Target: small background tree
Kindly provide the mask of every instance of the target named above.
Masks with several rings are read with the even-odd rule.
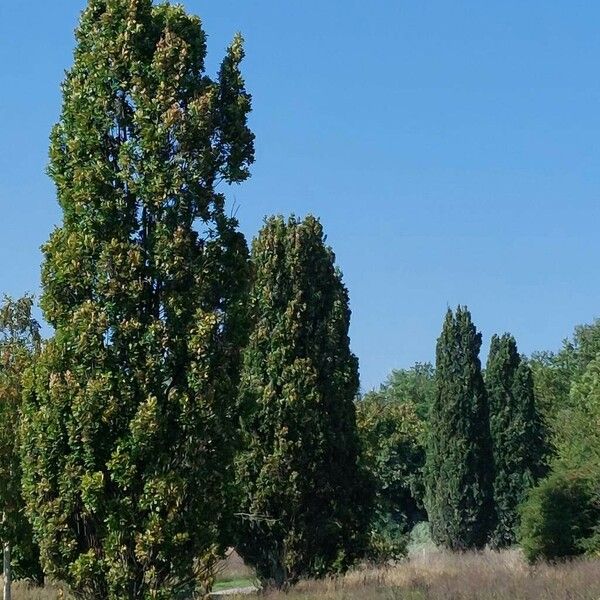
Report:
[[[350,317],[348,295],[334,262],[333,252],[325,244],[321,225],[314,217],[303,220],[276,217],[268,220],[253,245],[252,260],[254,275],[251,297],[252,328],[249,343],[245,351],[240,396],[246,415],[242,424],[246,447],[238,462],[242,517],[237,547],[244,559],[255,568],[259,577],[280,587],[295,582],[301,577],[317,577],[345,569],[364,552],[369,519],[370,499],[359,464],[359,441],[356,426],[354,399],[358,390],[358,363],[350,350],[348,332]]]
[[[564,558],[586,553],[597,555],[600,548],[600,355],[589,362],[584,372],[572,386],[569,401],[556,415],[554,426],[555,455],[551,463],[551,474],[531,490],[522,508],[522,525],[520,531],[520,541],[529,560]]]
[[[417,362],[409,369],[394,369],[378,390],[371,391],[367,395],[371,398],[376,397],[389,403],[402,404],[407,403],[413,406],[419,419],[425,422],[428,418],[429,411],[435,397],[435,369],[431,363],[421,363]]]
[[[535,352],[528,361],[533,372],[536,403],[538,408],[549,428],[553,431],[556,418],[570,405],[570,394],[571,388],[584,374],[589,364],[600,352],[600,319],[592,323],[576,326],[573,335],[569,338],[564,340],[561,349],[557,352]]]
[[[426,520],[422,494],[422,470],[425,459],[425,426],[417,415],[415,405],[409,400],[397,401],[383,397],[379,392],[371,392],[356,403],[358,428],[363,448],[364,462],[374,483],[375,501],[373,516],[371,523],[369,558],[377,563],[400,558],[405,552],[409,532],[417,522]]]
[[[493,510],[492,489],[493,466],[486,394],[479,359],[481,336],[473,325],[469,311],[459,305],[455,315],[448,309],[436,352],[436,396],[430,411],[426,471],[426,504],[433,541],[454,550],[465,550],[484,546],[488,538]]]
[[[519,355],[514,338],[508,334],[492,337],[485,375],[490,415],[490,425],[494,462],[494,487],[495,525],[490,541],[494,547],[508,547],[516,542],[519,518],[518,507],[525,498],[528,491],[544,474],[544,429],[535,405],[533,378],[529,366]]]
[[[32,364],[39,352],[41,342],[39,325],[32,315],[33,299],[30,295],[16,300],[6,297],[0,307],[0,519],[0,540],[10,548],[12,571],[12,577],[16,579],[27,579],[39,584],[43,583],[43,575],[39,559],[39,547],[34,543],[32,529],[25,515],[25,505],[21,492],[21,468],[19,451],[21,410],[23,390],[23,374]]]

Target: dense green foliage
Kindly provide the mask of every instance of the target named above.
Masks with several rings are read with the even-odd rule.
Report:
[[[485,546],[492,523],[493,511],[492,485],[493,466],[487,402],[479,357],[481,334],[477,332],[467,308],[458,306],[455,314],[449,309],[436,348],[436,395],[430,411],[427,456],[425,474],[427,509],[433,541],[456,551]]]
[[[406,369],[394,369],[379,390],[367,393],[371,398],[375,396],[387,402],[402,403],[408,403],[414,406],[418,417],[422,420],[427,420],[430,407],[435,396],[435,371],[431,363],[416,363],[413,367]]]
[[[513,336],[493,336],[484,381],[479,358],[481,339],[465,306],[447,313],[436,350],[436,362],[394,371],[380,389],[359,398],[358,360],[350,350],[348,293],[317,218],[269,218],[253,245],[252,257],[216,186],[244,182],[254,159],[254,137],[246,122],[252,105],[239,68],[244,55],[241,36],[234,37],[215,79],[205,74],[206,38],[199,19],[188,15],[181,6],[144,0],[89,0],[79,25],[73,67],[65,77],[61,118],[52,131],[49,172],[56,186],[63,220],[44,247],[42,310],[55,335],[42,345],[31,297],[5,301],[0,310],[0,537],[12,547],[15,577],[42,581],[43,571],[68,585],[81,600],[161,600],[205,595],[213,582],[215,565],[231,541],[263,582],[286,588],[300,579],[342,572],[360,558],[383,561],[405,555],[411,527],[416,547],[434,543],[459,551],[520,543],[530,561],[600,552],[600,322],[578,327],[558,352],[520,356]]]
[[[422,469],[425,457],[425,426],[419,418],[411,401],[400,402],[383,398],[379,392],[370,392],[357,403],[357,424],[363,448],[363,460],[374,484],[375,494],[375,504],[371,527],[371,540],[369,558],[375,562],[400,557],[405,553],[407,535],[415,524],[426,519],[422,499]]]
[[[543,474],[544,460],[544,432],[541,419],[536,409],[532,374],[528,365],[519,355],[514,338],[508,334],[492,337],[485,373],[485,379],[490,415],[490,431],[493,449],[495,524],[490,541],[494,547],[505,547],[515,544],[519,520],[518,508],[529,490]]]
[[[594,527],[600,517],[600,511],[594,501],[594,488],[599,482],[598,477],[592,482],[589,473],[559,471],[553,473],[532,490],[526,502],[521,508],[520,543],[526,557],[531,561],[541,559],[554,560],[583,554],[593,534]]]
[[[0,516],[0,541],[10,544],[12,557],[13,579],[29,579],[37,583],[43,582],[43,574],[39,560],[39,550],[33,539],[31,527],[24,514],[24,503],[21,492],[21,467],[19,453],[20,433],[20,418],[23,389],[22,381],[24,371],[31,366],[40,350],[40,326],[32,316],[33,300],[31,296],[25,296],[16,300],[6,297],[0,308]]]
[[[320,576],[345,569],[364,552],[369,519],[370,503],[365,477],[359,465],[359,441],[356,425],[354,399],[358,390],[358,362],[350,350],[348,332],[350,317],[347,291],[335,266],[333,252],[325,244],[321,224],[311,216],[303,220],[270,218],[255,241],[252,249],[253,282],[250,307],[252,322],[250,341],[245,351],[240,394],[241,404],[246,414],[242,424],[246,447],[238,462],[238,474],[241,490],[241,520],[237,549],[263,580],[282,586],[307,576]]]
[[[42,308],[55,333],[28,378],[23,423],[23,490],[47,574],[67,582],[81,599],[174,598],[180,592],[209,584],[211,568],[226,541],[233,500],[229,464],[233,462],[234,413],[247,260],[246,244],[225,212],[224,197],[214,191],[220,181],[235,183],[246,179],[253,156],[253,136],[245,124],[250,104],[238,66],[243,57],[242,40],[236,36],[214,81],[205,74],[206,39],[198,18],[187,15],[180,5],[154,5],[151,0],[90,0],[78,28],[74,64],[64,80],[62,115],[52,134],[49,172],[56,185],[63,220],[44,247]]]
[[[556,353],[535,353],[531,360],[534,377],[536,398],[547,419],[553,452],[550,475],[532,490],[522,508],[523,520],[520,535],[520,542],[530,560],[541,558],[553,559],[600,551],[600,443],[600,324],[599,320],[591,324],[577,326],[572,338],[564,341],[561,350]]]
[[[588,364],[584,373],[573,385],[571,389],[569,404],[558,411],[555,424],[555,440],[556,456],[555,467],[574,468],[585,466],[600,470],[600,430],[598,426],[600,422],[600,354]]]
[[[399,558],[406,553],[407,535],[415,524],[428,519],[424,507],[424,487],[422,473],[425,457],[426,431],[429,408],[435,395],[435,373],[431,363],[417,363],[409,369],[394,369],[380,389],[368,392],[357,404],[357,420],[363,448],[363,457],[375,488],[375,502],[371,526],[368,558],[375,562]]]
[[[555,419],[562,409],[570,405],[570,391],[572,386],[584,373],[588,365],[600,352],[600,319],[590,324],[577,326],[571,339],[564,340],[562,347],[558,352],[535,352],[529,361],[534,375],[535,394],[537,405],[551,428]]]
[[[555,419],[555,439],[556,455],[553,461],[551,475],[533,490],[523,508],[523,526],[521,532],[521,542],[529,559],[556,558],[600,550],[600,356],[596,356],[588,365],[585,371],[573,385],[568,403],[557,412]]]

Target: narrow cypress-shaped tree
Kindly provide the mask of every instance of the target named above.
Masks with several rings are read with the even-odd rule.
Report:
[[[485,380],[488,397],[490,416],[490,424],[494,461],[494,499],[496,520],[490,541],[494,547],[506,547],[515,544],[519,519],[517,508],[525,498],[528,490],[535,484],[543,472],[544,440],[542,421],[536,409],[531,369],[518,353],[515,339],[509,333],[501,336],[493,335],[485,373]]]
[[[47,574],[70,584],[79,599],[172,598],[184,590],[188,596],[210,584],[212,567],[227,537],[225,524],[231,521],[234,414],[247,262],[247,247],[233,220],[226,216],[223,196],[214,191],[220,181],[235,183],[246,179],[253,156],[253,136],[245,123],[251,103],[238,68],[244,54],[239,36],[229,48],[216,80],[205,75],[206,43],[200,20],[173,4],[154,5],[152,0],[90,0],[78,28],[74,64],[64,81],[62,115],[51,136],[50,169],[64,218],[44,247],[42,308],[55,333],[28,379],[23,424],[23,489]]]
[[[429,415],[429,434],[425,472],[426,488],[426,503],[433,541],[454,550],[464,550],[483,547],[488,539],[493,508],[492,495],[492,477],[493,471],[487,402],[479,357],[481,334],[477,332],[467,308],[459,306],[455,314],[448,309],[441,335],[438,339],[436,354],[436,395]]]
[[[237,547],[244,559],[255,568],[260,578],[280,587],[294,582],[302,576],[320,576],[345,569],[364,551],[369,518],[370,498],[366,488],[366,476],[359,465],[359,449],[354,402],[358,387],[358,363],[350,350],[348,333],[350,314],[347,291],[335,266],[333,252],[325,245],[322,227],[318,220],[309,216],[303,221],[278,217],[269,219],[253,244],[252,259],[254,278],[251,296],[252,329],[249,344],[245,350],[240,396],[247,415],[243,422],[247,450],[239,457],[238,474],[241,490],[241,522]]]

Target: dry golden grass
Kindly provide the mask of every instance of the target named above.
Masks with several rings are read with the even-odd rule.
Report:
[[[12,587],[12,600],[71,600],[71,597],[66,594],[60,592],[59,589],[53,586],[47,586],[43,588],[36,587],[32,587],[22,582],[15,582]],[[2,577],[0,577],[0,591],[2,587]]]
[[[365,568],[356,570],[338,579],[302,582],[287,594],[271,592],[266,595],[270,600],[486,600],[600,600],[600,560],[580,560],[559,565],[541,565],[530,567],[524,563],[517,551],[499,553],[489,552],[464,554],[434,553],[414,557],[409,561],[392,567],[375,569]]]
[[[363,568],[352,571],[343,577],[321,581],[304,581],[287,593],[272,591],[260,596],[269,600],[600,600],[600,560],[579,560],[558,565],[539,565],[532,567],[525,564],[517,551],[500,553],[491,552],[458,554],[436,552],[420,555],[398,565],[386,568]],[[42,590],[15,583],[13,600],[59,600],[58,591],[49,587]],[[229,577],[238,577],[249,574],[243,564],[233,560],[227,569]]]

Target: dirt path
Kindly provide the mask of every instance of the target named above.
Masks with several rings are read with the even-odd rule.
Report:
[[[210,593],[210,597],[221,597],[237,595],[248,595],[256,593],[259,588],[252,586],[248,587],[232,588],[218,591]]]

